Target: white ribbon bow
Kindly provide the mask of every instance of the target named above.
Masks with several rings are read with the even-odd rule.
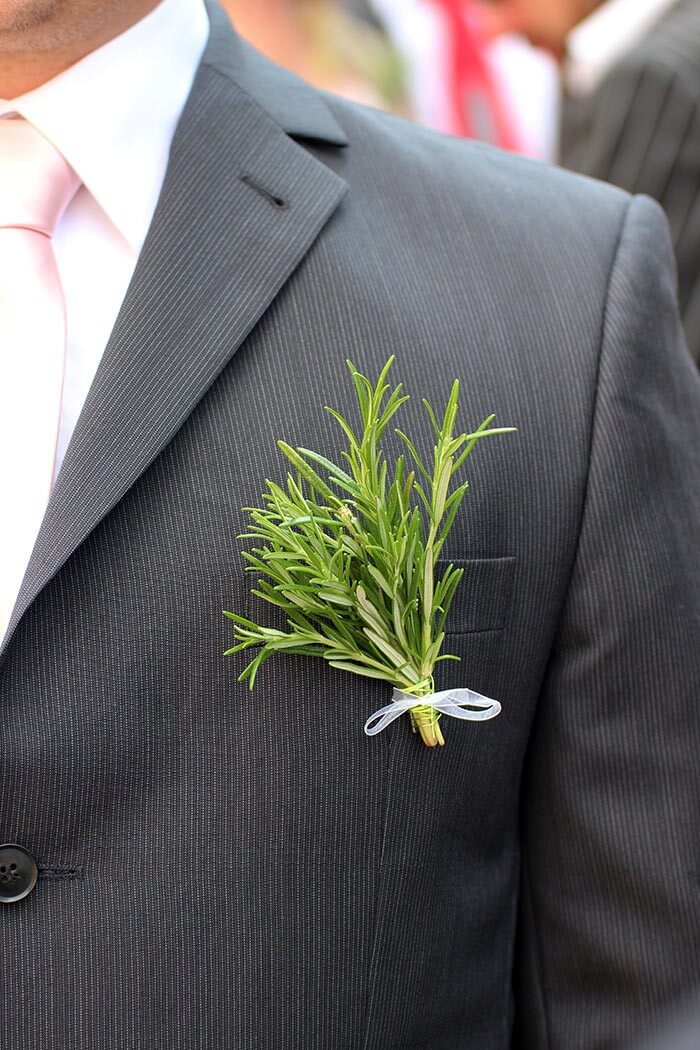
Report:
[[[434,708],[442,714],[459,719],[473,721],[484,721],[495,717],[501,712],[501,704],[478,693],[465,688],[450,689],[434,693],[424,697],[419,697],[394,688],[392,703],[380,709],[370,716],[364,725],[364,732],[370,736],[375,735],[383,730],[402,714],[418,706],[425,706]]]

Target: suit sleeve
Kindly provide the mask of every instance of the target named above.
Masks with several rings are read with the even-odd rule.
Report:
[[[668,218],[678,265],[680,302],[688,346],[694,359],[700,361],[700,153],[697,133],[700,116],[700,96],[677,71],[660,62],[628,60],[614,69],[589,102],[589,118],[563,136],[562,163],[571,169],[616,185],[631,193],[651,196],[661,204]]]
[[[533,731],[525,776],[522,839],[522,880],[515,1045],[521,1050],[613,1050],[635,1039],[699,985],[700,969],[700,380],[684,349],[675,300],[675,275],[666,223],[656,204],[638,197],[629,206],[609,285],[604,315],[586,494],[575,563]]]

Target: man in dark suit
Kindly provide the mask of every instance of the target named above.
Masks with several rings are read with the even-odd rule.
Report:
[[[561,122],[560,161],[566,168],[604,180],[636,194],[647,194],[661,203],[669,220],[678,267],[680,305],[688,347],[695,361],[700,363],[700,155],[697,147],[700,116],[700,5],[694,0],[525,0],[493,0],[498,29],[517,29],[562,59],[565,88]]]
[[[0,91],[7,119],[25,121],[17,142],[40,132],[82,181],[53,237],[65,297],[70,387],[96,340],[79,338],[115,307],[110,295],[134,266],[123,302],[74,426],[0,649],[0,1017],[8,1045],[21,1050],[254,1050],[609,1050],[637,1037],[700,979],[698,864],[700,613],[700,381],[682,344],[667,224],[654,202],[479,146],[447,139],[317,92],[264,60],[237,38],[217,5],[206,6],[208,40],[202,40],[199,0],[122,4],[53,4],[52,33],[43,34],[45,6],[18,3],[0,26]],[[403,424],[428,449],[433,436],[418,399],[443,402],[456,375],[463,380],[461,419],[468,428],[492,411],[519,434],[488,443],[469,462],[471,488],[444,554],[466,567],[449,625],[449,647],[462,661],[443,665],[438,686],[462,684],[502,702],[500,717],[483,724],[451,722],[445,748],[425,749],[403,718],[374,738],[362,734],[364,720],[388,699],[380,683],[335,671],[320,660],[284,656],[265,665],[252,696],[236,680],[246,660],[221,656],[231,642],[224,607],[266,615],[250,597],[236,538],[267,477],[282,474],[276,438],[338,456],[339,435],[323,404],[353,413],[344,358],[374,376],[394,350],[396,375],[414,395]],[[185,91],[153,219],[138,194],[160,171],[150,151]],[[0,259],[7,256],[6,228],[25,246],[38,231],[0,193]],[[128,6],[135,24],[105,43],[105,26]],[[168,93],[141,79],[174,73],[166,53],[183,47]],[[1,452],[4,473],[26,449],[11,433]],[[16,255],[34,295],[44,287]],[[23,507],[19,488],[4,514]],[[58,77],[42,86],[42,67]]]

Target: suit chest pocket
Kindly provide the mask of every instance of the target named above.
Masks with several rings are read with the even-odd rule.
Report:
[[[516,559],[511,556],[498,557],[442,560],[438,562],[436,575],[440,575],[449,563],[463,570],[463,575],[455,595],[446,623],[446,635],[459,635],[503,630],[506,625],[511,602]]]

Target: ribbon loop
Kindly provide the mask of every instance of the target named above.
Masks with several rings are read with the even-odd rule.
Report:
[[[500,703],[471,690],[464,688],[449,689],[422,697],[407,693],[395,688],[391,703],[375,712],[367,719],[363,731],[369,736],[375,735],[382,731],[403,713],[419,706],[431,707],[441,713],[461,720],[484,721],[495,717],[502,711]]]

